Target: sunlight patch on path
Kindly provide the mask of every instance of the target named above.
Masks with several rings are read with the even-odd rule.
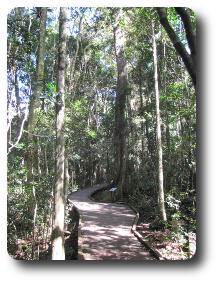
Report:
[[[68,196],[68,200],[74,204],[78,211],[81,217],[81,221],[79,229],[79,258],[83,260],[155,260],[155,258],[145,249],[131,232],[131,228],[136,214],[125,204],[95,202],[90,199],[91,194],[97,190],[104,188],[107,184],[102,184],[72,193]]]

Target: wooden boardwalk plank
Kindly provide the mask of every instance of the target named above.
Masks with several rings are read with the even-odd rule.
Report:
[[[68,200],[74,204],[80,215],[79,234],[79,259],[84,260],[138,260],[156,260],[143,246],[131,232],[131,228],[136,215],[127,205],[121,204],[96,202],[90,199],[92,193],[107,186],[106,184],[100,184],[95,186],[74,192],[68,196]]]

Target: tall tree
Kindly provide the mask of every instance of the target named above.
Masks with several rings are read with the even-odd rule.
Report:
[[[117,91],[115,105],[115,121],[114,136],[115,158],[115,175],[114,180],[115,184],[119,186],[123,192],[123,185],[125,176],[126,162],[126,123],[125,116],[126,98],[128,94],[128,78],[127,65],[124,51],[125,47],[125,40],[124,17],[125,17],[123,9],[119,9],[116,14],[116,20],[114,29],[115,51],[116,55],[117,71],[118,74],[117,79]]]
[[[71,250],[65,241],[65,254],[63,232],[65,197],[68,192],[78,190],[97,183],[114,180],[114,184],[121,188],[127,199],[139,212],[141,219],[152,222],[151,228],[159,229],[166,215],[168,226],[176,239],[195,231],[195,92],[189,75],[181,58],[176,51],[165,30],[160,24],[155,8],[68,8],[68,34],[64,38],[65,11],[61,9],[59,22],[56,8],[47,8],[47,22],[46,29],[44,66],[39,73],[42,79],[36,80],[40,59],[38,55],[41,40],[40,25],[43,20],[42,8],[15,8],[8,15],[8,137],[9,141],[8,158],[8,245],[10,254],[16,259],[71,259],[69,252],[77,249],[71,241]],[[186,26],[183,11],[176,12],[178,8],[168,8],[166,12],[170,24],[190,56],[189,49],[195,49],[185,33],[190,30],[191,26]],[[29,122],[34,121],[26,136],[22,134],[26,118],[29,100],[31,105]],[[65,219],[65,229],[71,230],[72,225],[66,208]],[[193,29],[195,18],[190,10],[185,9],[190,18]],[[26,148],[31,155],[30,164],[27,164]],[[36,92],[38,84],[42,87],[35,102]],[[40,102],[43,90],[44,107],[42,112]],[[151,21],[154,20],[155,35],[152,36]],[[28,170],[33,181],[27,180]],[[50,254],[50,241],[53,247]],[[152,40],[154,40],[154,58]],[[35,116],[31,118],[31,110]],[[157,222],[157,214],[161,215]],[[68,64],[65,69],[65,59]]]
[[[46,23],[47,15],[47,8],[39,8],[41,12],[40,21],[39,44],[38,48],[36,61],[37,63],[36,68],[35,83],[33,86],[32,96],[30,100],[29,111],[28,123],[27,124],[28,138],[29,148],[27,157],[28,173],[28,182],[34,181],[33,180],[33,161],[34,157],[33,144],[32,146],[33,140],[33,134],[36,124],[37,118],[37,114],[36,112],[39,107],[40,102],[39,98],[43,91],[44,85],[44,68],[45,46]]]
[[[161,126],[161,122],[159,96],[158,73],[157,51],[157,47],[154,29],[154,24],[152,21],[153,46],[153,50],[154,70],[154,84],[156,100],[156,110],[157,130],[157,141],[158,161],[158,176],[159,174],[158,182],[159,186],[158,193],[158,198],[160,214],[162,218],[163,222],[167,220],[165,208],[164,192],[163,183],[163,162],[162,145]]]
[[[46,23],[47,15],[47,8],[38,8],[41,10],[40,15],[40,24],[39,43],[37,57],[36,76],[35,83],[33,86],[33,91],[32,96],[30,102],[29,110],[28,127],[29,140],[31,140],[33,136],[31,135],[33,132],[36,125],[36,121],[37,117],[36,110],[39,108],[40,100],[39,98],[43,91],[44,85],[44,77],[45,47]]]
[[[37,119],[37,109],[39,109],[40,103],[40,95],[42,95],[44,86],[44,76],[45,44],[46,28],[47,12],[47,8],[40,8],[40,16],[39,39],[39,44],[37,54],[36,63],[36,68],[35,83],[33,86],[32,96],[30,101],[29,110],[29,114],[27,127],[28,137],[28,145],[27,164],[28,168],[27,181],[28,185],[32,187],[32,196],[29,202],[30,211],[33,217],[33,235],[32,254],[33,259],[34,257],[35,235],[35,229],[37,210],[38,206],[37,202],[36,193],[34,182],[34,170],[37,172],[36,164],[37,152],[34,148],[33,144],[34,142],[34,130],[36,125]]]
[[[53,229],[52,244],[52,260],[65,260],[64,239],[64,225],[65,195],[64,191],[65,159],[65,143],[64,136],[65,96],[65,75],[66,63],[65,59],[66,53],[66,32],[67,8],[60,8],[59,27],[59,36],[58,59],[57,86],[56,116],[56,166],[55,195],[54,227]]]

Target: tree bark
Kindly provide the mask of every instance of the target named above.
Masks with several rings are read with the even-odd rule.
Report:
[[[157,48],[155,36],[154,31],[154,26],[152,22],[153,45],[153,50],[154,70],[154,82],[156,101],[156,105],[157,135],[157,140],[158,160],[158,168],[159,176],[158,180],[159,185],[158,194],[158,201],[160,213],[162,220],[165,221],[167,220],[165,206],[164,194],[163,181],[163,171],[162,150],[162,146],[161,125],[160,109],[159,102],[159,96],[158,75],[158,71],[157,52]]]
[[[67,154],[66,153],[64,168],[65,172],[64,170],[64,188],[65,200],[67,197],[70,183],[69,166],[69,163],[67,158]]]
[[[117,91],[115,105],[115,119],[114,138],[115,170],[114,183],[119,186],[123,193],[123,185],[125,176],[126,164],[126,121],[125,116],[126,98],[128,94],[128,81],[127,66],[124,52],[125,40],[125,33],[123,28],[120,24],[121,18],[122,20],[123,14],[122,9],[120,9],[116,16],[116,24],[114,30],[115,50],[118,76],[117,81]]]
[[[27,163],[28,170],[27,177],[27,181],[28,185],[32,188],[32,195],[29,201],[29,209],[33,222],[33,236],[32,251],[32,255],[34,258],[35,242],[35,227],[37,211],[37,200],[35,192],[35,186],[33,182],[34,180],[34,172],[35,170],[38,174],[37,169],[33,161],[36,159],[36,150],[34,150],[34,137],[33,132],[36,125],[37,117],[36,111],[39,107],[39,95],[43,92],[44,78],[44,67],[45,45],[46,22],[47,18],[47,8],[40,8],[41,10],[40,28],[39,37],[39,45],[37,53],[37,59],[35,81],[35,85],[34,85],[29,107],[29,114],[27,126],[28,140]]]
[[[46,28],[47,12],[47,8],[40,8],[41,10],[40,31],[39,40],[39,44],[37,56],[36,78],[36,79],[30,103],[29,110],[28,128],[28,132],[32,133],[35,127],[36,123],[36,117],[37,119],[36,113],[36,109],[39,108],[39,97],[41,93],[42,95],[44,84],[44,66],[45,46],[45,38]],[[32,139],[32,136],[29,136],[29,139]]]
[[[66,23],[67,17],[66,12],[66,8],[60,8],[59,38],[58,63],[57,86],[57,90],[56,115],[56,166],[55,195],[55,204],[54,225],[52,239],[52,260],[65,260],[64,239],[64,214],[65,206],[64,183],[65,151],[64,128],[65,102],[64,91],[65,93],[65,74],[66,64],[65,60],[66,48]]]
[[[185,29],[188,42],[191,51],[191,55],[187,52],[184,46],[173,29],[170,25],[168,21],[166,12],[165,8],[157,8],[157,10],[160,20],[160,22],[166,31],[175,48],[179,55],[182,59],[188,72],[189,73],[193,83],[194,87],[196,87],[196,78],[195,57],[196,53],[195,42],[195,38],[191,30],[191,25],[189,17],[186,13],[185,10],[180,9],[176,10],[177,12],[180,16],[184,24]]]
[[[37,116],[36,111],[39,107],[39,97],[42,92],[43,92],[44,78],[44,67],[45,45],[45,36],[46,28],[47,12],[47,8],[40,8],[41,10],[40,30],[39,41],[39,45],[37,55],[37,62],[36,71],[35,84],[30,102],[29,110],[29,114],[27,127],[28,137],[28,144],[27,163],[28,169],[27,180],[30,184],[33,180],[33,160],[34,156],[33,143],[33,132],[36,125]]]
[[[17,68],[15,68],[15,89],[16,105],[17,114],[20,118],[21,115],[20,110],[20,96],[19,92],[18,77]]]
[[[83,15],[82,15],[79,20],[78,29],[78,33],[76,37],[76,47],[75,54],[71,61],[70,71],[69,80],[69,85],[68,92],[73,92],[76,84],[76,81],[74,77],[75,76],[76,64],[77,59],[79,51],[79,46],[81,34],[81,27],[82,25]]]

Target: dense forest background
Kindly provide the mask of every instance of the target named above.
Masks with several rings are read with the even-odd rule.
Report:
[[[25,259],[39,259],[48,251],[54,236],[54,222],[63,225],[62,233],[68,224],[68,206],[65,202],[68,193],[99,183],[106,182],[121,189],[119,198],[133,205],[140,213],[142,221],[153,223],[155,229],[170,229],[172,239],[182,243],[189,258],[188,241],[196,233],[196,117],[195,41],[196,19],[191,9],[159,8],[78,8],[57,9],[53,8],[14,8],[8,15],[8,91],[7,95],[8,127],[8,251],[14,258]],[[59,212],[56,207],[59,202],[65,208],[62,215],[63,223],[57,222]]]

